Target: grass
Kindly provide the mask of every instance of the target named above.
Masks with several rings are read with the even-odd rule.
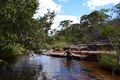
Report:
[[[104,54],[100,55],[98,59],[100,66],[108,70],[112,71],[114,68],[116,73],[117,72],[120,73],[120,64],[118,64],[117,59],[114,57],[116,56],[110,55],[105,54],[103,55]]]

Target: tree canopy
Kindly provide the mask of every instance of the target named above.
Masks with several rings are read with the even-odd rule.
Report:
[[[15,54],[20,52],[21,49],[27,49],[31,50],[38,51],[42,48],[46,47],[48,32],[49,31],[52,24],[52,22],[54,19],[55,13],[48,10],[48,13],[44,14],[44,16],[37,19],[34,19],[33,17],[36,12],[36,11],[38,7],[38,0],[2,0],[0,4],[0,37],[0,52],[3,52],[0,54],[0,58],[4,56],[3,54],[7,54],[7,55],[11,54]],[[12,50],[12,52],[8,52],[11,50]]]

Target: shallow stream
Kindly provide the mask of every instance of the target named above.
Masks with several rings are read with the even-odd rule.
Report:
[[[120,76],[118,75],[112,76],[112,73],[111,73],[100,68],[98,64],[95,62],[86,61],[74,60],[68,60],[65,58],[60,58],[52,57],[43,55],[33,54],[35,53],[30,53],[30,54],[22,56],[17,57],[16,59],[11,62],[7,68],[0,69],[0,80],[120,80]]]

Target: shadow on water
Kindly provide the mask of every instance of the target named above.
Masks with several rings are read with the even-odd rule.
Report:
[[[28,54],[30,55],[22,56],[21,56],[15,59],[15,58],[10,60],[8,65],[6,66],[8,67],[2,67],[4,68],[0,69],[0,80],[37,80],[39,75],[39,78],[42,78],[38,80],[45,80],[46,77],[44,71],[42,74],[42,66],[43,65],[34,63],[36,57],[37,59],[38,56],[34,54]],[[40,76],[41,75],[43,76]]]
[[[86,66],[89,66],[84,63],[78,60],[73,60],[69,59],[71,60],[64,58],[57,58],[48,56],[33,54],[35,53],[30,53],[30,54],[22,56],[20,56],[12,61],[7,68],[4,68],[0,69],[0,80],[96,80],[98,79],[92,76],[89,76],[90,71],[89,73],[88,69],[85,69]],[[87,72],[88,74],[85,73]]]
[[[65,67],[68,68],[69,71],[72,63],[72,60],[68,60],[68,58],[65,62]]]

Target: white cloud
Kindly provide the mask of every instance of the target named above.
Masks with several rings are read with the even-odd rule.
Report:
[[[95,9],[97,7],[106,5],[113,4],[118,4],[120,1],[120,0],[88,0],[86,4],[86,5],[92,9]]]
[[[50,27],[53,29],[60,29],[58,27],[60,22],[64,20],[70,20],[74,22],[72,23],[79,23],[79,20],[77,16],[65,15],[57,15],[54,20],[54,24]]]
[[[43,16],[46,12],[47,14],[47,9],[51,9],[49,10],[54,11],[57,13],[62,13],[65,11],[60,8],[63,6],[54,2],[56,1],[52,0],[39,0],[39,6],[37,12],[38,13],[34,15],[34,18],[39,18],[39,16]],[[53,29],[58,28],[60,22],[64,20],[70,20],[74,22],[72,23],[78,23],[79,21],[76,16],[64,15],[57,15],[54,20],[54,22],[52,26],[50,27]],[[67,2],[69,0],[58,0],[61,1]]]
[[[51,9],[49,10],[54,11],[57,13],[60,13],[61,11],[61,5],[54,2],[54,0],[39,0],[39,4],[37,12],[34,16],[34,18],[38,18],[39,16],[43,16],[46,12],[47,14],[47,9]]]

